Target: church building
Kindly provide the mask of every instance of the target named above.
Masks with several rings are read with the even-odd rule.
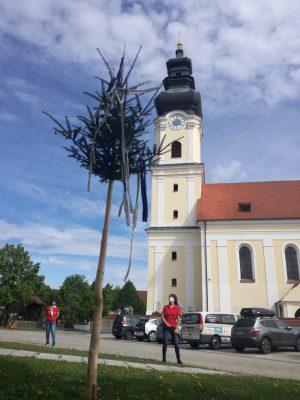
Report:
[[[201,160],[202,132],[202,111],[200,94],[195,87],[191,59],[184,56],[181,43],[177,44],[176,57],[166,61],[168,75],[163,81],[165,90],[159,93],[155,99],[157,115],[155,132],[157,146],[172,143],[170,150],[162,155],[157,165],[152,168],[151,219],[148,229],[148,277],[147,314],[162,310],[163,305],[167,303],[169,294],[174,293],[178,296],[179,302],[185,312],[196,310],[230,312],[238,313],[242,307],[261,307],[274,309],[280,316],[293,317],[300,304],[300,181],[249,182],[206,184],[203,164]]]

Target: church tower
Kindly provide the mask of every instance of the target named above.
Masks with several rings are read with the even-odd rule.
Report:
[[[148,280],[147,313],[151,314],[155,311],[161,312],[163,305],[167,302],[169,293],[175,293],[178,297],[180,305],[187,311],[202,308],[202,281],[200,243],[200,233],[196,219],[196,209],[197,201],[201,196],[201,187],[203,179],[203,165],[201,161],[202,126],[202,113],[200,93],[195,88],[191,59],[184,56],[182,45],[177,43],[176,57],[168,60],[166,64],[168,76],[163,80],[165,90],[159,93],[155,100],[157,114],[155,134],[157,146],[165,146],[172,143],[161,157],[157,165],[152,170],[151,221],[148,230]]]

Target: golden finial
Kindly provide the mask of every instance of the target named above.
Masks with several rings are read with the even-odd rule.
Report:
[[[179,39],[177,45],[177,49],[182,49],[181,33],[179,30]]]

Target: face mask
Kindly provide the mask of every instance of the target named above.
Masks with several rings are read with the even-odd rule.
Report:
[[[172,297],[169,297],[169,302],[173,304],[175,301],[176,300]]]

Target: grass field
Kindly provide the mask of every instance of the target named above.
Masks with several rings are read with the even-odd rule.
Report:
[[[139,399],[148,400],[162,399],[215,400],[250,400],[257,399],[276,400],[280,399],[293,400],[300,398],[300,382],[296,381],[249,377],[198,375],[193,375],[181,373],[166,373],[119,367],[99,366],[99,380],[101,392],[100,399],[105,400]],[[39,360],[31,358],[0,357],[0,399],[11,400],[21,399],[28,400],[45,399],[54,400],[84,399],[84,388],[86,369],[86,365],[52,361]]]
[[[88,351],[79,350],[75,349],[54,347],[48,346],[41,346],[30,344],[11,342],[0,341],[0,348],[12,349],[21,350],[31,351],[41,353],[46,353],[59,354],[80,356],[87,357],[88,355]],[[159,365],[166,365],[166,364],[154,359],[141,358],[112,354],[100,353],[99,358],[103,359],[112,360],[116,360],[128,362],[143,363],[143,364],[148,363]],[[180,368],[189,367],[193,367],[200,368],[189,364],[185,364]],[[178,366],[178,364],[169,362],[168,361],[167,365],[173,365]]]

